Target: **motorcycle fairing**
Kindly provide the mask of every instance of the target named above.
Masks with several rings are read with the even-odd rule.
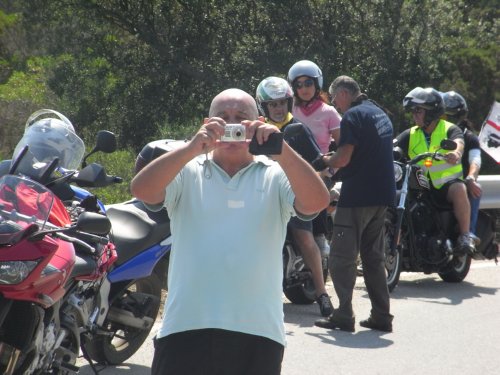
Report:
[[[137,255],[128,261],[116,267],[109,273],[108,278],[111,283],[115,283],[126,280],[137,279],[149,276],[160,259],[171,249],[171,245],[164,246],[160,245],[156,245]]]

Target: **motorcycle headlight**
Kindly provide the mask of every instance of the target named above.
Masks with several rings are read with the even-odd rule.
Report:
[[[36,266],[38,262],[36,261],[8,261],[4,262],[0,262],[0,284],[17,284],[21,282],[26,279],[31,272]]]
[[[398,164],[394,163],[394,169],[395,181],[398,182],[402,179],[403,175],[403,171],[402,167]]]

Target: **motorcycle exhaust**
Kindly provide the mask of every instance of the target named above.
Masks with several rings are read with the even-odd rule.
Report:
[[[146,329],[150,329],[154,323],[154,319],[148,317],[138,318],[134,316],[132,312],[121,309],[115,307],[111,307],[108,313],[107,318],[108,320],[125,325],[131,327],[145,330]]]

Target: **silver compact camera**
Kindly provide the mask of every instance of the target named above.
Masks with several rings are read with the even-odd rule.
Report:
[[[244,125],[238,124],[226,124],[225,129],[224,135],[220,138],[221,142],[241,142],[246,140],[246,129]]]

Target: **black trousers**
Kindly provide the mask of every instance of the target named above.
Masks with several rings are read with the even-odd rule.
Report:
[[[231,331],[216,329],[203,329],[199,330],[193,330],[177,333],[155,340],[154,344],[155,350],[151,371],[151,375],[280,375],[284,351],[284,346],[268,338]]]
[[[338,316],[347,319],[354,319],[352,304],[353,291],[355,286],[357,271],[356,260],[359,253],[361,256],[364,279],[372,307],[371,316],[381,322],[390,322],[393,317],[390,313],[390,299],[386,280],[385,261],[385,250],[384,227],[386,206],[375,206],[373,207],[357,207],[351,208],[337,207],[333,224],[333,231],[329,263],[329,267],[334,287],[339,300]]]

